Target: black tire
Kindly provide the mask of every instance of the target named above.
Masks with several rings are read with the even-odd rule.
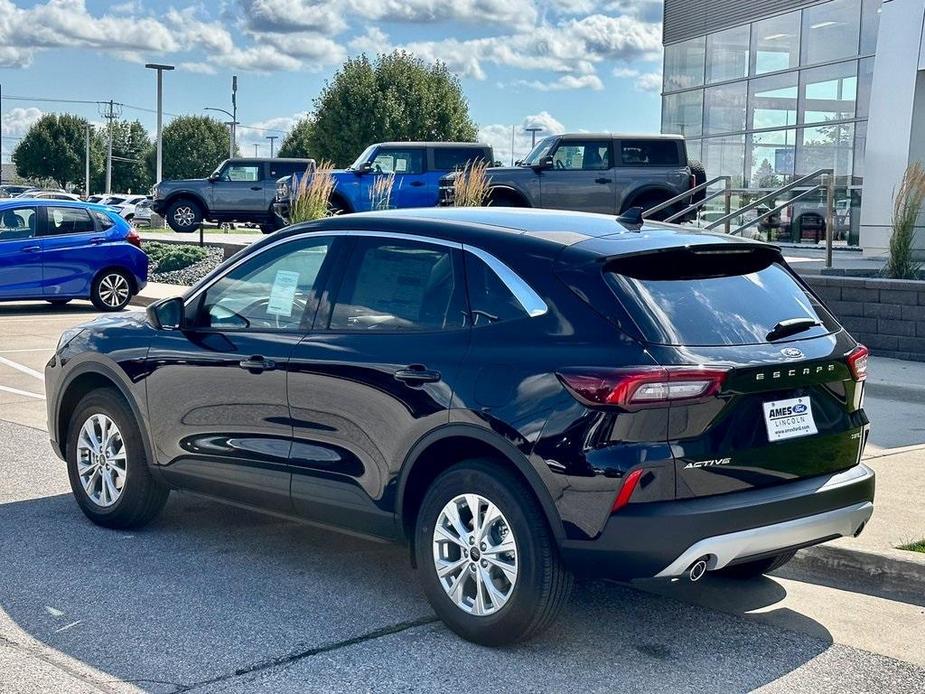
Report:
[[[518,477],[495,461],[476,459],[456,464],[436,478],[425,494],[417,520],[414,539],[419,575],[424,591],[434,610],[447,626],[464,639],[487,646],[496,646],[528,639],[540,633],[553,622],[567,601],[572,585],[572,575],[562,564],[556,544],[542,511],[530,488]],[[476,616],[464,610],[450,598],[437,575],[433,548],[434,529],[445,506],[461,494],[477,494],[492,502],[507,521],[516,543],[517,575],[507,601],[492,614]],[[472,567],[464,564],[463,572]],[[478,561],[467,556],[468,561]]]
[[[99,389],[89,393],[79,402],[70,419],[66,444],[67,470],[72,491],[81,510],[95,524],[106,527],[124,529],[141,527],[153,520],[162,510],[169,494],[169,488],[152,477],[138,425],[130,408],[120,394],[110,389]],[[114,422],[121,436],[125,452],[125,474],[120,495],[110,506],[100,505],[92,499],[85,489],[78,471],[78,441],[83,425],[94,415],[104,415]]]
[[[167,223],[175,232],[182,233],[190,233],[198,229],[203,219],[203,212],[199,204],[193,200],[186,198],[182,198],[172,202],[166,210],[165,219]]]
[[[522,208],[530,206],[520,197],[510,191],[502,190],[497,190],[495,191],[489,191],[488,200],[488,206],[499,207],[512,207]]]
[[[721,575],[731,578],[742,579],[747,580],[756,578],[780,568],[790,561],[795,556],[796,550],[766,558],[725,567],[717,572]]]
[[[350,210],[342,199],[335,197],[329,198],[328,207],[329,214],[332,216],[350,213]]]
[[[134,291],[134,285],[131,277],[125,271],[118,269],[110,269],[102,272],[94,279],[91,289],[91,301],[96,309],[105,312],[113,312],[122,310],[131,301]]]
[[[698,160],[688,160],[688,166],[695,180],[695,186],[707,182],[705,166]],[[706,190],[701,190],[692,196],[692,203],[702,201],[706,196]]]
[[[47,299],[46,301],[50,304],[54,306],[63,306],[69,303],[72,299]]]

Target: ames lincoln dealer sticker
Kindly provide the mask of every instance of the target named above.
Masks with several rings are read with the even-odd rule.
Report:
[[[813,417],[809,397],[800,397],[798,398],[763,403],[764,414],[769,441],[775,441],[816,434],[817,430]]]

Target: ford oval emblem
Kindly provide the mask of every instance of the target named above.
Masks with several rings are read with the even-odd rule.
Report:
[[[805,413],[807,409],[806,405],[802,404],[798,404],[793,407],[793,412],[796,414],[801,414]]]
[[[785,357],[789,359],[796,359],[803,358],[804,354],[801,350],[794,348],[786,348],[781,350],[781,354]]]

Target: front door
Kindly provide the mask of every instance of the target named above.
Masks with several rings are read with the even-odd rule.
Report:
[[[561,140],[553,153],[553,167],[540,173],[541,203],[544,208],[573,210],[613,214],[617,213],[611,139],[582,141],[572,140]]]
[[[425,149],[418,147],[381,147],[372,163],[373,174],[367,177],[369,209],[425,207],[434,206],[437,200],[437,188],[428,186],[425,170]],[[390,174],[392,182],[390,196],[386,200],[384,192],[389,186]]]
[[[260,162],[229,162],[221,172],[217,181],[213,182],[212,191],[212,209],[219,214],[231,212],[262,213],[267,211],[272,200],[267,199],[264,183],[264,164]]]
[[[264,507],[289,511],[289,459],[292,432],[286,388],[291,351],[304,335],[304,324],[314,317],[316,283],[332,242],[331,237],[304,237],[275,245],[236,266],[200,294],[187,302],[189,329],[158,331],[148,355],[148,405],[157,461],[173,483],[198,491]]]
[[[106,231],[99,229],[89,211],[79,207],[50,207],[45,207],[46,221],[41,241],[43,258],[44,294],[48,296],[88,296],[94,273],[105,265],[102,259],[105,253]]]
[[[463,273],[458,248],[410,239],[358,237],[333,302],[328,296],[322,301],[314,329],[293,351],[289,377],[289,396],[294,425],[292,498],[297,512],[313,520],[346,526],[360,532],[388,536],[393,530],[394,482],[410,446],[426,432],[448,421],[453,390],[469,343]]]
[[[37,236],[38,215],[36,207],[22,207],[8,208],[0,212],[0,298],[28,298],[42,295],[42,258],[40,242]]]

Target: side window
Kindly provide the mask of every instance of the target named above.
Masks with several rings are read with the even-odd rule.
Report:
[[[270,179],[274,180],[297,173],[301,173],[305,170],[306,166],[298,163],[286,162],[269,162],[268,165],[270,173],[269,174]]]
[[[473,327],[480,327],[485,325],[528,317],[528,313],[508,287],[485,262],[471,253],[465,253],[465,261],[470,309]]]
[[[433,152],[434,168],[437,170],[443,170],[450,171],[461,170],[472,164],[486,159],[484,150],[480,148],[468,148],[434,147]]]
[[[111,228],[114,224],[112,218],[104,212],[93,210],[90,212],[95,219],[101,230],[105,230]]]
[[[255,182],[261,180],[261,164],[231,164],[225,168],[221,175],[220,180],[224,181],[239,182]]]
[[[207,289],[200,305],[196,322],[199,327],[227,330],[298,330],[307,307],[312,304],[312,293],[321,268],[332,242],[331,237],[292,241],[269,250],[233,269]]]
[[[553,155],[554,168],[562,170],[605,170],[611,168],[610,141],[591,141],[587,142],[571,141],[563,141]]]
[[[673,140],[622,140],[619,145],[622,164],[626,166],[650,166],[663,167],[680,166],[679,148],[677,142]]]
[[[423,173],[423,149],[390,149],[380,149],[372,163],[374,173],[417,174]]]
[[[455,252],[452,248],[409,241],[376,238],[362,240],[358,242],[332,312],[330,329],[348,331],[424,331],[445,330],[465,327],[466,321],[463,283],[457,275]]]
[[[34,237],[36,230],[36,210],[33,208],[24,207],[20,208],[8,209],[0,213],[0,241],[27,239]]]
[[[88,211],[82,208],[48,207],[46,211],[47,215],[47,230],[49,235],[56,235],[80,233],[90,233],[95,231],[95,225]]]

